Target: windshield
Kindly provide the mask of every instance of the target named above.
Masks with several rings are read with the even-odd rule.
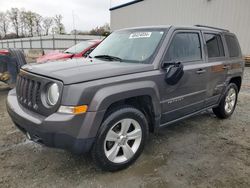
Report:
[[[108,60],[119,60],[123,62],[142,63],[147,63],[150,58],[154,53],[161,40],[163,36],[164,32],[163,30],[127,30],[123,31],[119,31],[113,33],[108,37],[90,54],[90,58],[102,58]]]
[[[94,42],[88,41],[85,41],[81,42],[75,45],[64,51],[64,53],[76,54],[80,53],[86,49],[87,48],[94,44]]]

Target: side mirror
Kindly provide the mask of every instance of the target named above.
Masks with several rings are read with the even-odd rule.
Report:
[[[183,64],[180,62],[177,63],[173,62],[164,62],[162,66],[163,69],[167,70],[165,77],[165,80],[167,84],[172,85],[176,85],[180,80],[183,77],[184,73],[183,68]]]

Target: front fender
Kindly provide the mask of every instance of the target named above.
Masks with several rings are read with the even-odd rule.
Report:
[[[160,103],[160,97],[159,92],[157,86],[154,82],[150,81],[141,81],[139,82],[127,83],[111,86],[106,87],[99,90],[94,96],[89,106],[89,111],[101,111],[105,110],[112,104],[121,100],[131,98],[131,97],[144,96],[146,95],[151,97],[154,110],[155,114],[156,117],[160,115],[161,110]]]

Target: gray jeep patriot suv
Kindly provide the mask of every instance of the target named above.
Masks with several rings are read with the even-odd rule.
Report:
[[[234,111],[237,101],[238,93],[241,87],[244,65],[239,44],[235,35],[226,30],[198,25],[190,27],[160,26],[124,29],[114,32],[101,43],[89,56],[86,60],[72,60],[66,61],[24,65],[18,77],[16,88],[10,91],[7,100],[7,109],[15,125],[33,141],[52,147],[67,149],[78,154],[91,151],[94,162],[103,169],[109,171],[114,171],[122,169],[133,163],[141,154],[145,145],[148,133],[212,108],[215,115],[221,118],[229,118]]]

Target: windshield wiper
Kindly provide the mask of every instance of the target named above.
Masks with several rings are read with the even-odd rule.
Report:
[[[112,61],[118,61],[122,62],[123,60],[121,58],[113,56],[107,55],[96,55],[98,56],[94,56],[94,58],[106,59]]]
[[[65,51],[64,52],[64,53],[69,54],[75,54],[73,52]]]

